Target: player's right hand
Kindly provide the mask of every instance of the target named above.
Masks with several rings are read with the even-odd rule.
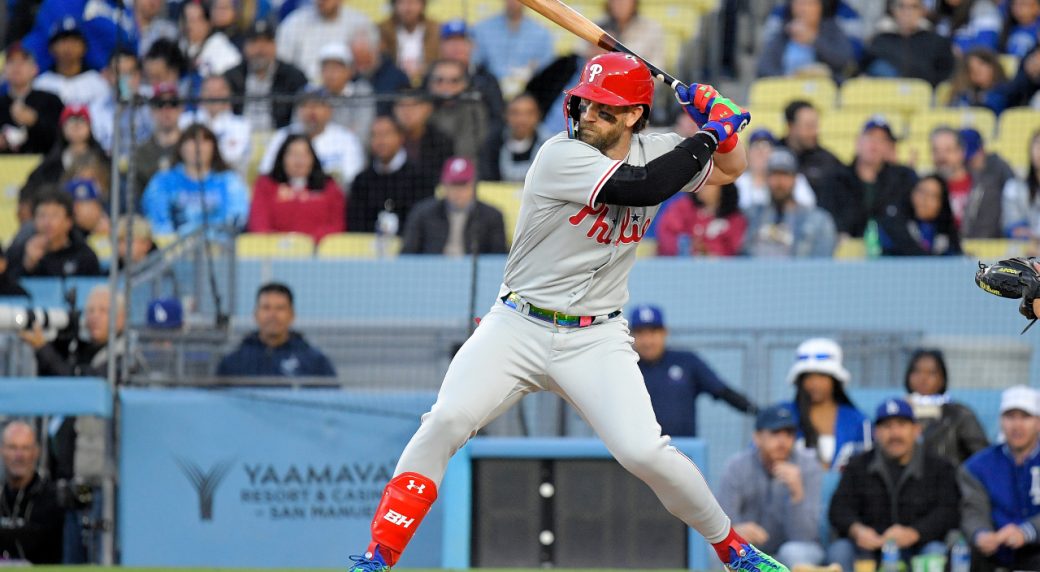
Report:
[[[680,84],[675,88],[675,96],[677,100],[699,128],[709,121],[709,114],[713,101],[719,94],[713,86],[706,84],[691,84],[687,86]]]

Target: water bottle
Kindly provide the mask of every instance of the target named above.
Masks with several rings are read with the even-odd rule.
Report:
[[[901,559],[900,550],[895,541],[889,538],[884,544],[882,548],[881,559],[880,572],[900,572],[901,568]]]
[[[958,534],[955,542],[950,551],[950,572],[970,572],[971,560],[971,550],[963,534]]]
[[[874,219],[870,219],[868,222],[864,232],[864,241],[865,251],[867,258],[876,258],[882,255],[882,251],[880,241],[880,233],[878,225]]]
[[[375,245],[376,249],[376,255],[381,258],[391,254],[391,250],[390,246],[397,234],[399,227],[399,218],[397,214],[393,212],[393,201],[388,198],[384,205],[384,209],[378,213],[375,227],[376,235]]]
[[[691,255],[691,235],[684,233],[677,236],[677,256],[682,257],[687,257]]]

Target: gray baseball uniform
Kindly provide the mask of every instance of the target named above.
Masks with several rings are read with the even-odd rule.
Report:
[[[639,241],[659,207],[630,207],[596,204],[597,193],[623,162],[639,167],[673,149],[683,139],[677,135],[634,135],[627,159],[614,161],[593,147],[560,134],[543,144],[527,174],[518,222],[500,296],[515,292],[525,301],[516,309],[498,301],[451,362],[436,402],[400,457],[395,474],[414,471],[440,483],[451,455],[479,429],[509,408],[527,393],[549,390],[567,400],[591,425],[620,464],[649,485],[668,510],[712,542],[722,541],[729,531],[729,522],[695,465],[672,446],[658,424],[638,366],[627,324],[623,317],[605,318],[628,301],[627,282]],[[557,326],[521,312],[527,304],[567,314],[598,317],[592,325],[582,328]],[[683,190],[695,191],[706,181],[713,167],[710,162]]]

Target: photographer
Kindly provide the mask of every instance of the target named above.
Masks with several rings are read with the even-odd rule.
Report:
[[[21,421],[13,421],[7,425],[2,434],[2,456],[5,476],[5,480],[0,499],[0,559],[26,560],[34,564],[62,563],[62,552],[64,514],[58,503],[54,486],[36,472],[36,467],[40,452],[34,431],[29,425]]]

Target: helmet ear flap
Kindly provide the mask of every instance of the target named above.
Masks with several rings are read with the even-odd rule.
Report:
[[[580,116],[580,110],[581,98],[576,96],[568,95],[564,97],[563,106],[563,110],[568,136],[574,138],[577,130],[577,126]]]

